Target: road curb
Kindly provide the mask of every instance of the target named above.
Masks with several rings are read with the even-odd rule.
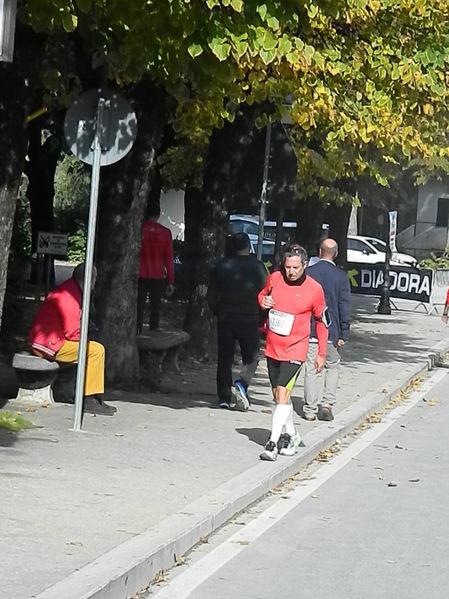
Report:
[[[449,351],[449,340],[440,342],[433,351],[424,353],[418,361],[406,366],[398,376],[382,385],[379,389],[364,396],[353,405],[337,414],[334,421],[319,424],[304,437],[306,448],[294,458],[279,459],[275,462],[258,462],[251,468],[218,487],[210,493],[190,504],[180,512],[164,520],[159,524],[119,545],[34,597],[38,599],[128,599],[147,586],[161,570],[166,570],[175,565],[182,555],[234,516],[293,475],[297,473],[323,450],[329,447],[363,422],[367,416],[380,410],[414,379],[425,374],[437,364],[442,354]]]

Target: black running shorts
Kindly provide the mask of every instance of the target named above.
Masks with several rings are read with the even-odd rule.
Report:
[[[279,386],[287,388],[291,392],[301,369],[302,362],[296,362],[279,361],[269,357],[267,357],[268,372],[271,385],[273,389]]]

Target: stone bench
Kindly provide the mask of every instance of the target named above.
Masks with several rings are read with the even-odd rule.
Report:
[[[184,331],[167,331],[157,330],[155,331],[149,331],[137,336],[137,344],[141,357],[149,354],[152,360],[146,360],[145,366],[149,367],[151,371],[150,374],[156,383],[159,381],[165,369],[172,369],[180,374],[179,359],[179,352],[182,346],[189,341],[190,337],[188,333]]]
[[[19,387],[16,400],[38,403],[46,403],[53,404],[54,400],[52,387],[61,368],[57,362],[53,362],[24,351],[13,355],[12,366],[15,370]]]

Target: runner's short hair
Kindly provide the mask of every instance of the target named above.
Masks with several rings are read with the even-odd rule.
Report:
[[[308,260],[308,256],[307,252],[303,247],[298,244],[291,244],[283,246],[282,251],[282,265],[284,265],[286,258],[295,256],[299,256],[303,264]]]

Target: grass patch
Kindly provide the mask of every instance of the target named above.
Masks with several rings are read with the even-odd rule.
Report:
[[[34,427],[33,423],[17,413],[15,414],[11,412],[6,411],[4,412],[0,412],[0,428],[12,432],[19,432]]]

